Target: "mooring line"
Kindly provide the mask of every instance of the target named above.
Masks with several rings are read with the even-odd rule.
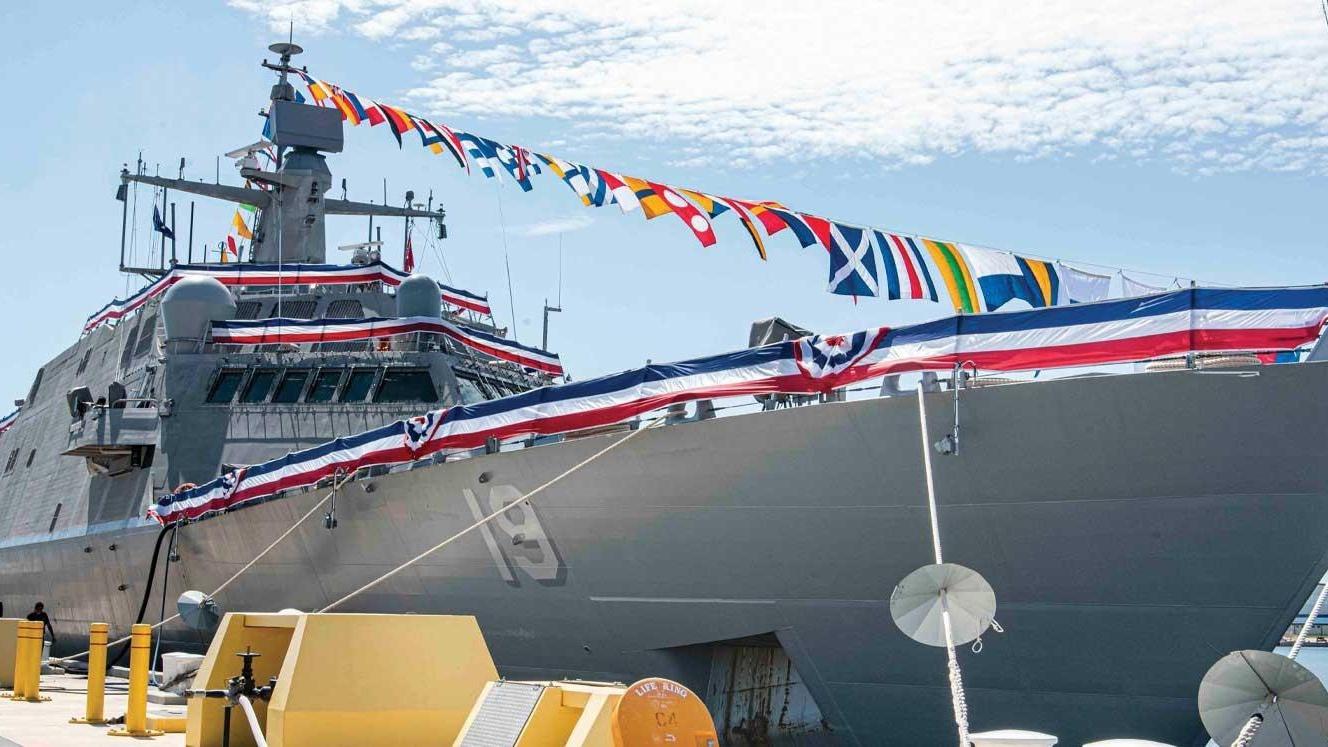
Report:
[[[961,671],[956,652],[946,591],[941,589],[942,620],[947,654],[947,669],[955,721],[957,727],[960,747],[969,747],[968,713]],[[917,390],[921,437],[932,543],[935,563],[941,565],[943,560],[937,504],[927,431],[927,422],[923,383],[919,382]],[[958,387],[958,375],[954,386]]]
[[[641,427],[597,452],[584,460],[527,493],[520,498],[487,515],[453,535],[343,597],[329,604],[316,612],[323,613],[335,608],[388,579],[474,530],[494,520],[519,503],[528,503],[537,494],[642,433],[667,421],[663,417],[648,426]]]

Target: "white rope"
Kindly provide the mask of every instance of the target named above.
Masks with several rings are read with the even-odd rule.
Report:
[[[443,548],[474,530],[494,520],[511,509],[517,503],[529,503],[534,496],[619,446],[629,441],[641,433],[662,424],[666,421],[661,418],[650,425],[636,430],[606,447],[534,489],[517,500],[504,506],[482,518],[460,531],[343,597],[318,610],[319,613],[325,613],[394,576],[435,552]]]
[[[931,451],[927,436],[927,423],[923,384],[919,382],[917,390],[921,431],[922,449],[927,492],[930,523],[935,563],[943,564],[941,540],[940,540],[937,504],[935,499],[934,482],[931,459],[930,455]]]
[[[1263,724],[1264,720],[1261,714],[1255,713],[1245,725],[1238,734],[1236,738],[1232,743],[1231,747],[1248,747],[1253,741],[1257,733]]]
[[[1313,605],[1288,654],[1288,658],[1295,659],[1307,639],[1309,630],[1314,624],[1328,598],[1328,582],[1321,589]]]
[[[323,506],[356,472],[352,470],[334,484],[332,490],[258,554],[215,589],[209,596],[214,597],[226,588],[240,576],[251,568],[277,545],[289,536],[305,521]],[[152,625],[150,629],[156,629],[179,618],[181,614],[177,613]],[[86,650],[77,654],[61,658],[60,661],[71,661],[87,656],[90,652]],[[131,635],[107,643],[108,647],[120,644],[131,639]]]
[[[969,736],[968,713],[960,666],[957,658],[948,603],[944,590],[941,591],[942,618],[947,654],[947,669],[955,721],[957,727],[960,747],[969,747]],[[920,430],[932,541],[935,561],[938,565],[943,563],[943,557],[939,529],[938,513],[928,437],[925,401],[923,385],[920,381],[917,389],[920,423]]]

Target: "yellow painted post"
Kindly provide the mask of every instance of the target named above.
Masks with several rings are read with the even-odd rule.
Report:
[[[85,718],[71,718],[70,723],[101,724],[105,723],[104,714],[105,679],[107,653],[108,631],[109,627],[107,623],[92,623],[90,627],[89,640],[88,679]]]
[[[106,732],[110,735],[140,737],[161,735],[161,730],[148,730],[146,711],[151,642],[151,626],[147,624],[134,624],[131,630],[129,693],[124,725],[124,729],[114,729]]]
[[[41,622],[33,621],[28,624],[28,646],[26,670],[27,680],[25,691],[25,699],[30,702],[40,701],[40,685],[41,655],[43,647],[44,628]]]
[[[13,687],[10,699],[19,700],[26,699],[27,675],[27,668],[28,660],[27,651],[29,646],[28,635],[29,621],[23,620],[18,623],[16,635],[16,647],[14,667]]]
[[[19,627],[19,649],[15,675],[16,679],[14,693],[11,699],[32,702],[37,702],[50,699],[40,697],[40,682],[41,658],[44,627],[40,621],[24,621]]]

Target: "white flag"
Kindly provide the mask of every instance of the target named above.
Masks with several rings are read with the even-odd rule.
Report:
[[[1123,296],[1128,298],[1153,294],[1163,292],[1167,290],[1167,288],[1147,284],[1134,280],[1122,273],[1121,274],[1123,289]]]
[[[1057,269],[1060,280],[1061,298],[1056,302],[1061,304],[1070,303],[1084,303],[1105,300],[1108,296],[1111,276],[1089,273],[1058,262]]]

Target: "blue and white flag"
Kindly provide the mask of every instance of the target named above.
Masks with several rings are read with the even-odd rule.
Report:
[[[499,156],[498,148],[503,147],[494,141],[464,131],[456,131],[456,135],[470,157],[480,168],[486,177],[492,178],[498,175],[498,169],[506,169]]]
[[[865,229],[835,223],[831,223],[830,230],[831,244],[829,248],[830,264],[828,292],[841,295],[875,297],[879,295],[878,263],[875,254],[875,249]]]

